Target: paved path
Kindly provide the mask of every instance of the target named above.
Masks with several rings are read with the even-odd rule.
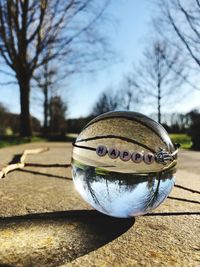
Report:
[[[200,194],[187,191],[184,187],[200,191],[200,152],[181,151],[179,158],[179,170],[177,174],[177,184],[184,188],[175,187],[170,196],[153,214],[125,220],[112,218],[102,215],[95,211],[83,201],[76,192],[72,183],[69,165],[70,161],[71,145],[67,143],[35,143],[0,149],[0,168],[13,160],[14,155],[22,153],[24,149],[49,146],[50,150],[42,154],[27,157],[29,165],[22,170],[9,173],[6,179],[0,180],[0,266],[38,266],[88,266],[187,266],[200,266]]]

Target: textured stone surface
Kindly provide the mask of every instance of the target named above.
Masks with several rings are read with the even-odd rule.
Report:
[[[15,266],[57,266],[63,263],[69,262],[78,257],[98,248],[99,247],[111,241],[129,229],[133,225],[134,221],[133,219],[122,220],[104,216],[95,211],[91,211],[79,211],[63,212],[44,214],[37,214],[34,216],[28,216],[2,220],[0,230],[0,242],[1,246],[0,251],[0,263],[8,263]]]
[[[174,188],[169,198],[152,214],[128,220],[110,218],[93,211],[77,194],[72,183],[70,169],[67,165],[70,161],[71,145],[67,143],[36,143],[0,149],[0,157],[1,167],[11,161],[14,155],[22,153],[24,149],[50,146],[50,150],[42,154],[27,157],[28,165],[25,169],[9,173],[6,179],[0,181],[0,266],[7,264],[11,266],[200,266],[200,195],[177,187]],[[200,191],[200,152],[182,151],[179,158],[179,170],[177,174],[177,184]]]

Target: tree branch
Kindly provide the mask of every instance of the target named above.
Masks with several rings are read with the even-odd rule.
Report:
[[[8,173],[12,171],[17,169],[21,169],[25,167],[25,161],[27,156],[30,155],[37,154],[48,151],[50,149],[48,148],[37,148],[39,149],[25,150],[23,153],[18,163],[14,164],[11,164],[3,168],[0,172],[0,179],[5,178]]]
[[[177,26],[176,26],[175,22],[170,13],[169,8],[167,11],[167,14],[169,21],[171,24],[176,33],[182,42],[185,46],[189,53],[196,63],[200,66],[200,61],[194,54],[191,49],[189,45],[182,34],[181,33]]]
[[[196,35],[199,40],[200,38],[200,34],[194,26],[192,22],[192,19],[188,12],[184,9],[179,0],[177,0],[178,2],[178,6],[180,10],[184,15],[186,19],[186,20],[189,24],[190,27]]]

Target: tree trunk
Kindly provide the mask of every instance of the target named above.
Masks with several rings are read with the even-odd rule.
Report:
[[[30,137],[32,134],[32,129],[31,124],[30,113],[29,109],[30,105],[29,99],[30,95],[30,80],[29,80],[24,77],[22,77],[22,81],[19,82],[20,88],[20,104],[21,108],[20,119],[20,135],[23,137]]]
[[[158,111],[158,123],[161,123],[161,89],[159,84],[158,89],[158,107],[157,105]]]
[[[48,110],[49,106],[48,101],[48,89],[46,85],[44,88],[44,92],[43,90],[44,94],[44,121],[43,130],[45,136],[48,132]]]

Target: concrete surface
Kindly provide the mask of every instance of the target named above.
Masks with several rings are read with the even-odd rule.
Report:
[[[71,144],[67,143],[35,143],[0,149],[0,168],[11,162],[14,155],[21,154],[23,150],[29,148],[50,147],[49,151],[38,155],[28,156],[26,161],[28,165],[23,169],[8,174],[7,178],[0,181],[0,266],[107,266],[200,266],[200,194],[186,190],[188,188],[200,192],[200,152],[181,151],[179,155],[179,170],[177,174],[177,184],[184,188],[175,187],[170,196],[155,212],[146,216],[142,216],[131,219],[117,219],[105,216],[95,211],[82,200],[76,192],[73,185],[69,166],[70,162]]]

